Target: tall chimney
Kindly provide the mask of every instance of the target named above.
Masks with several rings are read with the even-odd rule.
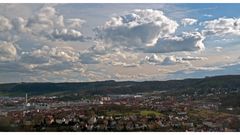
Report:
[[[25,98],[26,102],[25,100],[26,104],[27,106],[28,101],[28,97],[27,92]]]

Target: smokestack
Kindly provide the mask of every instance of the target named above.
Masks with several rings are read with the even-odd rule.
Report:
[[[26,102],[25,100],[26,104],[27,106],[28,101],[28,97],[27,92],[25,98]]]

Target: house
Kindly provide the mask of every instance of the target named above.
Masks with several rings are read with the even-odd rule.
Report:
[[[192,127],[190,128],[194,127],[194,124],[192,122],[189,122],[181,124],[186,127]]]
[[[23,125],[27,126],[31,126],[32,125],[32,121],[30,120],[25,120],[24,122],[23,120]]]
[[[222,124],[218,123],[216,123],[205,121],[207,122],[203,122],[203,126],[204,125],[210,128],[218,128],[222,127]]]
[[[96,116],[95,118],[94,116],[92,117],[88,120],[88,124],[93,124],[97,122]]]
[[[57,119],[54,121],[58,124],[62,124],[63,122],[63,120],[61,119]]]
[[[8,113],[9,112],[4,112],[0,111],[0,116],[2,116],[7,117]]]
[[[186,112],[179,112],[176,114],[181,115],[186,115],[188,113]]]

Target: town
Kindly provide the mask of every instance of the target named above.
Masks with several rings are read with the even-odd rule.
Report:
[[[192,93],[184,93],[186,92],[177,93],[166,91],[157,91],[132,94],[104,95],[95,95],[87,97],[80,96],[77,92],[67,96],[74,97],[76,98],[67,101],[65,96],[32,96],[26,93],[25,97],[12,97],[2,96],[0,99],[0,131],[78,131],[76,132],[84,131],[154,131],[169,132],[173,131],[177,132],[196,131],[224,131],[229,132],[236,131],[240,131],[240,122],[239,107],[224,106],[219,97],[226,95],[239,94],[240,90],[238,89],[227,90],[223,89],[211,89],[206,93],[201,93],[196,90]]]

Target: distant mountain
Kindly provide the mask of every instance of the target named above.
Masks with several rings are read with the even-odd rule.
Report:
[[[24,96],[26,92],[32,95],[46,95],[60,93],[68,93],[77,92],[88,95],[100,94],[104,95],[105,94],[131,94],[143,92],[159,91],[166,90],[175,90],[194,89],[198,89],[221,88],[240,88],[240,75],[228,75],[226,76],[222,76],[208,77],[200,79],[188,79],[180,80],[158,81],[149,81],[139,82],[129,81],[117,82],[112,80],[108,81],[91,82],[87,82],[71,83],[72,82],[61,83],[18,83],[0,84],[0,96]]]

